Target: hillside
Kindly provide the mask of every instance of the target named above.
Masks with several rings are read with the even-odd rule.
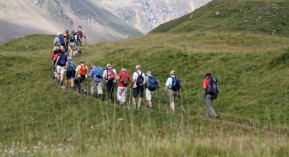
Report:
[[[1,136],[0,153],[4,156],[132,156],[153,156],[160,157],[187,156],[198,157],[219,156],[242,157],[255,156],[262,157],[289,156],[289,128],[288,77],[289,49],[288,45],[289,39],[286,35],[286,28],[274,36],[270,33],[261,33],[257,30],[244,31],[240,30],[217,31],[211,30],[179,32],[172,32],[180,26],[170,28],[171,32],[156,34],[150,34],[136,39],[119,42],[103,42],[93,45],[84,46],[83,54],[74,61],[84,60],[87,64],[94,63],[103,67],[109,62],[119,71],[122,67],[126,67],[131,75],[136,64],[141,64],[144,71],[151,70],[153,75],[157,76],[161,83],[160,91],[155,93],[153,100],[154,111],[150,113],[144,108],[138,112],[132,111],[129,103],[126,107],[110,105],[98,100],[83,96],[78,96],[70,90],[61,90],[50,77],[50,55],[52,47],[50,42],[54,35],[33,35],[17,39],[0,46],[0,78]],[[210,72],[219,79],[220,93],[218,99],[212,104],[220,115],[220,119],[208,119],[203,117],[205,106],[203,95],[202,82],[206,72]],[[178,77],[182,80],[181,99],[176,100],[176,115],[167,114],[168,97],[162,95],[163,86],[171,69],[176,70]],[[230,1],[214,0],[216,4]],[[37,44],[42,38],[49,39]]]
[[[214,0],[208,4],[192,13],[177,19],[173,20],[158,27],[151,31],[152,33],[165,32],[189,32],[196,31],[194,32],[207,31],[242,31],[266,33],[276,35],[276,34],[285,35],[289,35],[289,28],[288,30],[289,23],[288,19],[289,15],[288,8],[289,10],[289,1],[277,0],[268,0],[264,1],[258,0],[247,1],[233,0]]]

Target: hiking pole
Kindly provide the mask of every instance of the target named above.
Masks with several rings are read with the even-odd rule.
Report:
[[[110,92],[108,98],[108,99],[112,101],[112,99],[110,99],[112,94],[112,92],[114,88],[114,81],[110,90]]]
[[[180,89],[178,92],[178,97],[181,103],[182,109],[185,114],[185,110],[182,99],[181,100]]]
[[[158,103],[159,113],[160,111],[160,105],[159,92],[159,86],[158,89]]]
[[[163,102],[165,106],[166,110],[167,115],[169,113],[165,99],[165,91],[163,94]]]

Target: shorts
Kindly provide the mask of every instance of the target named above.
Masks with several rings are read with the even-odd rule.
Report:
[[[178,95],[178,91],[174,91],[171,89],[168,90],[169,96],[170,103],[171,102],[175,102],[175,100]]]
[[[75,77],[75,71],[67,71],[66,76],[67,79],[74,79]]]
[[[140,98],[143,98],[143,94],[144,88],[142,87],[135,87],[137,88],[133,88],[133,98],[135,98],[139,95]]]
[[[57,73],[59,73],[64,74],[65,70],[66,69],[62,66],[57,65]]]
[[[146,92],[146,100],[152,101],[150,100],[152,100],[152,96],[154,92],[155,91],[150,91],[147,87]]]

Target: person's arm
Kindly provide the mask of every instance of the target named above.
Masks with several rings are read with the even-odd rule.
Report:
[[[66,70],[68,68],[68,64],[69,64],[67,60],[65,67]]]
[[[56,66],[59,60],[60,56],[57,56],[57,58],[54,65]]]
[[[165,84],[164,90],[163,94],[165,94],[165,92],[167,92],[169,88],[170,84],[170,82],[171,78],[168,78]]]
[[[77,79],[79,74],[79,71],[80,67],[78,66],[75,71],[75,79]]]

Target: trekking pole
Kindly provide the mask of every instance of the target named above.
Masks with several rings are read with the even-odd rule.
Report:
[[[164,91],[163,98],[163,102],[165,106],[166,110],[167,115],[169,113],[165,99],[165,93]]]
[[[112,92],[114,88],[114,81],[113,83],[108,97],[109,100],[111,98]]]
[[[158,103],[159,113],[160,111],[160,106],[161,108],[160,104],[159,91],[159,86],[158,89]]]
[[[181,100],[180,89],[178,92],[178,97],[181,103],[182,109],[185,114],[185,110],[182,99]]]

